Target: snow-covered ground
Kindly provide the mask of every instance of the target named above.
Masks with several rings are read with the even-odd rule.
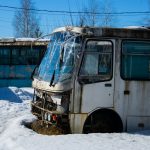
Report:
[[[116,133],[110,134],[90,134],[84,135],[86,134],[62,135],[52,136],[40,135],[29,129],[24,126],[24,122],[28,122],[34,119],[34,116],[30,112],[30,102],[32,98],[33,89],[29,88],[20,88],[12,87],[10,88],[0,88],[0,150],[135,150],[150,150],[150,131],[146,131],[141,133],[130,134],[128,133],[114,134]]]

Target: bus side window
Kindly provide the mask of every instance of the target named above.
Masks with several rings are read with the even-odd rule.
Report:
[[[87,44],[86,48],[84,52],[83,59],[81,65],[81,67],[79,73],[79,78],[88,78],[89,82],[91,80],[95,80],[90,82],[94,82],[110,80],[112,76],[112,43],[109,41],[93,41],[91,40],[87,42]]]
[[[99,55],[99,71],[98,69],[99,73],[100,74],[109,74],[111,70],[111,57],[108,53],[108,55],[106,54],[103,54]]]
[[[13,47],[11,53],[11,64],[14,65],[19,65],[20,64],[19,59],[20,61],[19,51],[19,47]]]
[[[148,41],[140,41],[124,40],[122,43],[122,50],[121,73],[121,77],[126,80],[150,80],[150,42]]]
[[[10,48],[8,47],[0,47],[0,65],[9,65],[10,63]]]
[[[98,55],[94,54],[90,53],[92,54],[88,53],[90,54],[85,54],[83,60],[81,70],[80,75],[86,75],[84,76],[91,75],[98,75]]]
[[[28,48],[27,52],[26,59],[28,65],[39,65],[40,59],[41,59],[40,56],[40,52],[42,49],[43,48],[35,47],[31,47],[33,48],[28,47],[27,50]]]

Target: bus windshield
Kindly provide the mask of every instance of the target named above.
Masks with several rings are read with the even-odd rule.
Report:
[[[70,32],[56,32],[58,33],[54,33],[51,37],[50,44],[49,42],[48,48],[42,61],[39,67],[37,75],[40,80],[43,80],[47,82],[50,82],[50,86],[51,84],[53,85],[57,83],[58,82],[62,82],[67,79],[69,79],[72,77],[72,73],[74,68],[74,58],[77,53],[80,49],[80,45],[81,39],[78,35],[78,34]]]

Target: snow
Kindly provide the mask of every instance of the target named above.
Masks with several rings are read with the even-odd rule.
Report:
[[[123,28],[132,29],[144,29],[148,30],[148,28],[141,26],[128,26]]]
[[[150,131],[146,131],[134,133],[127,133],[99,134],[101,133],[93,134],[75,134],[51,136],[43,135],[38,134],[24,126],[25,123],[30,122],[36,118],[30,113],[30,101],[32,100],[33,92],[33,88],[25,88],[9,87],[7,88],[0,88],[0,150],[131,150],[135,149],[138,150],[149,150],[150,148],[149,144],[150,140]]]
[[[45,39],[32,38],[25,38],[21,37],[23,38],[16,38],[16,41],[38,41],[49,42],[50,40],[51,39],[47,39],[43,38]]]
[[[22,38],[24,37],[20,38],[8,37],[2,38],[4,37],[0,37],[0,42],[13,42],[17,41],[22,42],[20,41],[27,42],[32,42],[36,41],[43,42],[49,42],[50,40],[51,39],[45,38],[40,38],[42,39],[38,38]]]

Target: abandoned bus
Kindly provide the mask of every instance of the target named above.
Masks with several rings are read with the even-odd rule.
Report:
[[[35,90],[32,105],[32,113],[45,123],[51,125],[55,124],[62,129],[66,127],[71,129],[71,133],[81,133],[104,132],[112,132],[133,131],[150,129],[150,47],[150,30],[146,29],[109,28],[77,27],[63,27],[54,30],[51,37],[51,41],[44,57],[39,67],[34,74],[32,85]]]
[[[48,39],[43,39],[36,41],[35,40],[37,39],[31,38],[1,38],[0,41],[0,87],[16,86],[19,87],[31,87],[32,83],[31,77],[31,73],[32,73],[35,66],[39,64],[43,56],[44,52],[47,48],[47,45],[49,41]]]

